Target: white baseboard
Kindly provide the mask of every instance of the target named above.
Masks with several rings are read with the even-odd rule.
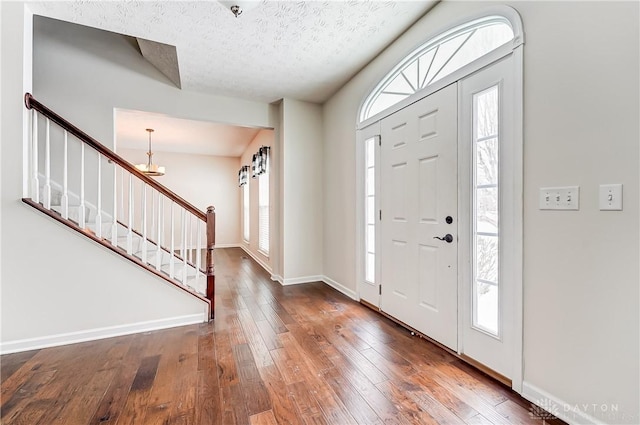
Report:
[[[64,345],[84,342],[136,333],[145,332],[193,324],[202,323],[207,321],[206,313],[202,313],[142,322],[86,330],[75,332],[40,337],[6,342],[0,343],[0,354],[7,354]]]
[[[316,282],[320,281],[325,283],[340,292],[352,299],[358,301],[358,296],[357,298],[356,292],[348,288],[334,280],[324,275],[308,276],[296,278],[283,279],[283,277],[279,275],[271,275],[271,280],[279,282],[280,284],[284,286],[308,283]]]
[[[260,258],[253,253],[243,245],[238,245],[243,251],[253,259],[266,271],[271,275],[272,271],[271,267],[267,264]]]
[[[238,243],[232,243],[230,244],[217,244],[216,243],[215,248],[239,248],[242,246]]]
[[[356,292],[348,288],[341,284],[326,276],[322,276],[322,281],[326,283],[328,285],[352,299],[358,301],[358,296],[357,298]]]
[[[293,285],[323,281],[323,276],[321,275],[316,275],[314,276],[304,276],[296,278],[285,278],[281,281],[279,282],[284,286]]]
[[[594,408],[592,403],[582,407],[578,404],[570,404],[525,381],[524,380],[523,387],[522,396],[536,405],[560,419],[572,425],[602,425],[606,423],[592,416],[582,409]],[[607,405],[606,409],[610,411],[602,411],[602,415],[611,415],[613,420],[610,423],[617,423],[614,416],[619,412],[611,411],[614,407]],[[596,405],[596,408],[601,409],[606,405]]]

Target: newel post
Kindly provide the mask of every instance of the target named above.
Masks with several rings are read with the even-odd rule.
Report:
[[[215,240],[215,208],[212,206],[208,206],[206,214],[206,235],[207,239],[206,244],[206,266],[207,286],[206,293],[207,299],[209,299],[211,303],[210,316],[210,320],[214,320],[214,300],[215,278],[214,256]]]

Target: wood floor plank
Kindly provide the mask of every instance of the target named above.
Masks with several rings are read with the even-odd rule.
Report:
[[[375,412],[347,379],[333,367],[323,373],[323,378],[345,405],[348,411],[358,424],[382,424],[382,422]]]
[[[250,416],[250,425],[278,425],[278,422],[272,410],[267,411],[263,412]]]
[[[506,400],[496,406],[496,410],[506,418],[509,423],[516,423],[525,425],[534,424],[540,424],[540,420],[533,417],[529,411],[518,404],[510,400]]]
[[[70,399],[54,422],[50,422],[51,425],[83,425],[87,424],[94,414],[100,402],[113,378],[116,373],[116,369],[106,369],[97,371],[87,385],[82,387],[77,396]]]
[[[132,384],[124,406],[117,422],[118,425],[134,425],[139,423],[143,420],[146,413],[147,404],[153,382],[155,378],[160,357],[158,355],[143,358],[138,369]]]
[[[230,424],[241,425],[249,423],[249,416],[245,405],[241,385],[239,383],[228,386],[222,388],[223,421],[224,424]]]
[[[54,370],[46,370],[42,372],[32,374],[29,379],[14,392],[10,397],[2,400],[2,404],[0,408],[0,419],[4,421],[9,422],[20,414],[21,409],[28,405],[31,399],[35,396],[42,386],[46,385],[52,379],[57,372]]]
[[[278,348],[282,348],[282,345],[270,323],[266,320],[256,322],[256,326],[268,350],[272,350]]]
[[[3,425],[91,424],[186,425],[251,424],[255,425],[344,424],[543,424],[529,415],[530,402],[432,343],[414,336],[387,318],[352,300],[321,282],[282,287],[239,248],[216,249],[216,319],[211,322],[2,356],[1,413]],[[554,420],[552,425],[563,425],[562,421]]]
[[[302,419],[306,423],[321,423],[328,424],[323,415],[321,409],[311,392],[311,387],[304,382],[306,381],[299,381],[286,385],[292,395],[293,403]]]
[[[276,364],[259,368],[260,375],[266,387],[270,397],[273,412],[276,419],[279,424],[290,425],[302,423],[294,407],[287,387]]]
[[[0,370],[0,382],[4,382],[14,373],[18,370],[29,360],[36,354],[41,350],[32,350],[30,351],[16,353],[10,356],[7,356],[3,359]]]
[[[377,386],[383,394],[399,408],[401,414],[411,423],[415,425],[425,424],[426,425],[450,424],[452,422],[438,421],[432,416],[434,409],[424,409],[417,403],[412,398],[409,391],[400,388],[393,382],[387,381],[377,385]]]
[[[256,364],[259,366],[266,366],[273,364],[273,360],[256,324],[253,317],[246,311],[239,311],[238,316],[245,335]]]

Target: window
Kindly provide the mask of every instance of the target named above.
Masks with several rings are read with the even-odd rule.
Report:
[[[365,185],[366,189],[365,196],[365,213],[366,217],[365,224],[365,281],[375,285],[375,233],[376,229],[375,210],[375,156],[377,137],[373,137],[365,140],[365,156],[366,160],[365,179]]]
[[[506,18],[498,16],[490,16],[469,22],[445,32],[431,39],[410,54],[401,62],[385,77],[365,100],[360,113],[361,122],[396,104],[402,100],[453,73],[468,64],[514,39],[514,32],[509,22]]]
[[[258,180],[258,187],[259,191],[258,202],[258,212],[259,216],[258,221],[259,226],[258,243],[258,249],[268,256],[270,243],[269,238],[269,173],[264,173],[259,175]]]
[[[473,95],[473,120],[472,145],[473,183],[472,187],[473,227],[472,233],[473,241],[473,325],[494,335],[498,336],[499,310],[499,226],[499,176],[498,172],[499,160],[499,90],[497,85]]]
[[[243,238],[245,242],[249,242],[250,234],[250,196],[249,183],[248,181],[242,186],[243,190]]]

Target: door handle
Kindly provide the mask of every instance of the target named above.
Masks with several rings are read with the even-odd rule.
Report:
[[[445,242],[450,243],[453,241],[453,237],[451,234],[447,234],[443,237],[434,237],[434,239],[442,240],[443,241],[447,241]]]

